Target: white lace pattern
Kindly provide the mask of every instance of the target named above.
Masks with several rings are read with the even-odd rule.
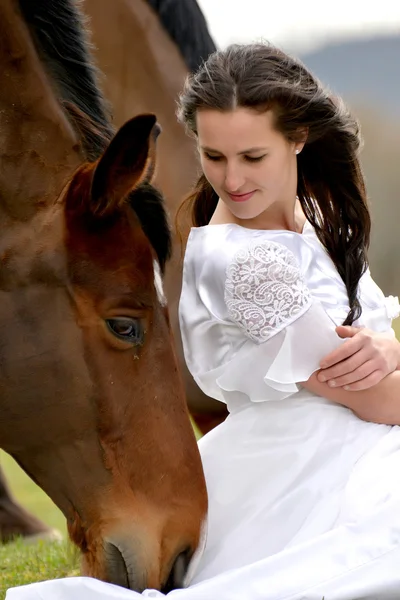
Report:
[[[235,255],[232,263],[228,266],[225,287],[225,300],[230,318],[256,343],[264,342],[297,318],[307,310],[311,304],[311,295],[302,277],[297,260],[292,252],[282,244],[270,242],[258,242],[240,249]]]

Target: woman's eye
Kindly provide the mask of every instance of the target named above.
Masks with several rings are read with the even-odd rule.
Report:
[[[118,338],[134,345],[142,345],[144,341],[144,329],[141,320],[132,318],[122,317],[112,318],[106,320],[107,325],[112,334]]]
[[[246,161],[251,162],[259,162],[264,159],[266,155],[258,156],[259,157],[249,156],[245,155],[244,158]]]
[[[217,161],[221,160],[222,157],[218,155],[212,155],[206,152],[205,151],[204,155],[207,160],[213,161]]]

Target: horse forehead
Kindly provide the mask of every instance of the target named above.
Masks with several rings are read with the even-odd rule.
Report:
[[[24,287],[39,285],[51,289],[55,287],[66,287],[76,284],[100,296],[118,295],[123,296],[134,293],[141,293],[145,304],[151,303],[154,290],[161,305],[166,303],[159,266],[152,251],[151,246],[141,227],[135,220],[127,219],[116,220],[113,227],[98,228],[85,224],[83,219],[78,219],[73,228],[64,217],[63,211],[54,210],[51,214],[47,214],[27,224],[18,224],[0,236],[0,290],[9,291]]]
[[[69,268],[75,282],[91,284],[105,282],[114,283],[118,282],[128,287],[130,282],[140,286],[145,286],[154,281],[153,253],[149,242],[136,218],[128,210],[105,223],[77,218],[67,218],[66,246]]]
[[[67,276],[65,248],[62,243],[62,226],[56,213],[49,219],[47,215],[27,223],[16,223],[0,236],[0,289],[7,290],[35,283],[46,284],[50,286],[59,285],[61,281],[65,281]]]

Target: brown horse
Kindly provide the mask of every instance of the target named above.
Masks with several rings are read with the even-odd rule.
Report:
[[[84,0],[84,9],[88,15],[96,59],[104,75],[102,86],[111,105],[116,124],[120,125],[128,119],[132,111],[137,112],[148,110],[155,113],[163,129],[158,148],[160,160],[156,181],[166,199],[168,209],[173,221],[180,204],[195,182],[198,170],[197,154],[193,140],[188,137],[176,119],[176,100],[189,70],[195,70],[200,64],[216,47],[210,36],[206,22],[196,0],[106,0]],[[174,253],[166,269],[165,286],[181,370],[183,374],[188,406],[199,428],[204,433],[223,420],[228,414],[224,405],[205,396],[196,385],[188,371],[183,358],[178,321],[178,303],[180,295],[183,251],[179,237],[176,233],[173,239]]]
[[[139,0],[85,0],[83,5],[90,18],[90,25],[96,58],[105,74],[101,82],[112,107],[115,123],[120,126],[134,113],[151,110],[157,114],[163,128],[163,133],[158,144],[158,154],[161,158],[156,179],[166,198],[169,211],[173,219],[181,200],[189,190],[196,177],[198,167],[194,145],[178,124],[175,117],[176,99],[189,68],[194,70],[206,56],[215,49],[203,16],[195,0]],[[166,268],[165,285],[181,370],[183,374],[188,404],[192,414],[201,431],[205,433],[225,418],[227,413],[224,405],[204,396],[192,379],[184,363],[180,339],[177,312],[181,281],[182,250],[178,236],[173,237],[174,253]],[[0,539],[6,541],[16,535],[29,536],[46,533],[47,527],[26,513],[10,496],[6,487],[0,487]],[[29,15],[33,23],[39,19],[34,13]],[[40,24],[44,27],[46,18]]]
[[[167,590],[180,585],[188,562],[197,546],[206,508],[206,492],[201,465],[178,373],[160,276],[170,251],[169,232],[161,196],[151,184],[159,128],[153,115],[145,114],[130,120],[113,136],[88,54],[81,17],[73,0],[0,0],[0,399],[1,405],[0,444],[52,498],[66,516],[71,538],[82,550],[84,573],[137,590],[150,586]]]

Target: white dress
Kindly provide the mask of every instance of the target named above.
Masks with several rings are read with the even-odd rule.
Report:
[[[186,361],[197,383],[207,394],[227,404],[230,413],[225,422],[205,436],[199,443],[209,494],[208,536],[205,551],[196,566],[190,587],[167,594],[173,600],[398,600],[400,596],[400,428],[363,422],[350,410],[311,393],[298,385],[318,369],[320,359],[343,342],[337,337],[335,326],[342,323],[349,309],[345,286],[311,226],[307,222],[302,233],[250,230],[231,223],[192,229],[186,251],[180,314]],[[10,589],[6,600],[82,600],[162,598],[163,594],[149,590],[139,594],[86,578],[76,578]],[[360,282],[359,295],[363,311],[357,323],[382,332],[391,330],[391,319],[399,314],[398,298],[385,298],[367,271]]]

